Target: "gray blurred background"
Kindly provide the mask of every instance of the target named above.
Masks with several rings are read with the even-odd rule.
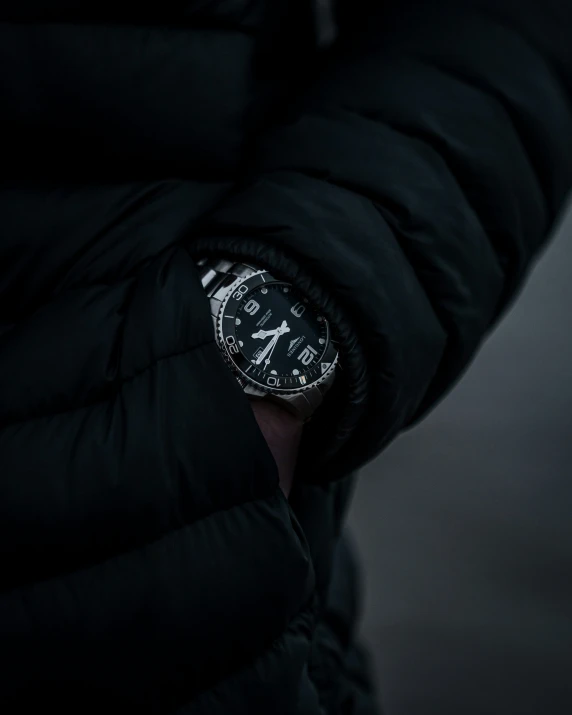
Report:
[[[423,423],[401,437],[376,461],[363,470],[348,521],[361,556],[366,593],[362,632],[373,654],[382,703],[387,715],[529,715],[572,715],[572,215],[569,211],[533,272],[522,294],[483,348],[462,381]]]

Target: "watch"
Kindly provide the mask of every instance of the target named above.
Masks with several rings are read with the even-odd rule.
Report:
[[[324,396],[333,383],[338,365],[338,352],[332,339],[329,321],[289,282],[275,278],[267,271],[248,264],[223,260],[201,258],[198,263],[201,281],[209,297],[217,344],[224,358],[247,395],[254,398],[271,400],[306,422],[322,402]]]

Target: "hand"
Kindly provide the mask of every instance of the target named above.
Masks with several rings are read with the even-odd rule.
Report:
[[[279,333],[282,334],[285,332],[289,332],[290,328],[287,326],[287,322],[283,321],[282,325],[275,329],[271,330],[267,330],[261,329],[256,333],[252,333],[252,338],[256,339],[258,338],[263,339],[272,335],[275,335]]]
[[[273,352],[275,346],[280,336],[285,333],[290,331],[290,329],[287,325],[287,322],[284,320],[279,328],[276,329],[274,337],[268,344],[264,349],[257,359],[255,364],[259,365],[266,357],[269,353]]]
[[[276,344],[280,334],[277,332],[274,337],[266,346],[257,359],[255,364],[259,365],[273,349]]]
[[[300,439],[302,434],[303,423],[285,410],[267,400],[252,400],[251,405],[260,429],[268,444],[278,468],[280,486],[287,498],[292,486]]]
[[[268,330],[268,331],[261,329],[256,333],[252,333],[252,338],[256,339],[258,338],[263,339],[272,335],[276,335],[276,334],[279,330],[279,328],[277,328],[273,330]]]

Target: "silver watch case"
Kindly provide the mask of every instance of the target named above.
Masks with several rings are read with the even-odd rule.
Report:
[[[229,303],[237,293],[241,294],[235,298],[239,304],[243,296],[252,289],[263,283],[285,282],[274,277],[266,270],[249,269],[229,285],[219,291],[210,299],[217,343],[225,360],[248,395],[261,398],[272,395],[272,401],[276,402],[303,419],[308,419],[317,407],[321,404],[323,397],[334,381],[339,355],[332,343],[329,321],[326,321],[328,332],[328,345],[331,351],[330,355],[329,366],[318,379],[305,386],[302,385],[294,389],[287,389],[261,385],[258,381],[254,380],[238,367],[231,356],[225,340],[223,325],[225,310]],[[248,286],[248,290],[238,291],[242,285]]]

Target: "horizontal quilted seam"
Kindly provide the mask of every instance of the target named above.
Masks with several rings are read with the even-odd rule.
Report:
[[[486,95],[498,102],[503,108],[511,121],[516,135],[519,137],[523,152],[534,171],[534,175],[538,177],[542,175],[539,169],[537,160],[531,155],[529,147],[530,142],[526,139],[521,123],[518,119],[518,112],[511,104],[508,98],[497,88],[474,75],[470,74],[464,70],[457,69],[453,65],[436,59],[430,56],[419,53],[416,58],[423,63],[433,67],[441,72],[457,79],[461,82]],[[550,204],[544,185],[539,180],[538,187],[542,194],[546,207]]]
[[[308,645],[311,649],[311,638],[314,632],[317,609],[316,596],[314,592],[306,604],[292,617],[281,635],[274,639],[264,651],[247,663],[243,664],[241,668],[224,677],[215,685],[197,694],[190,702],[170,713],[170,715],[194,715],[197,709],[202,712],[203,703],[207,703],[208,708],[212,708],[214,702],[221,698],[221,692],[227,691],[235,698],[237,682],[252,670],[260,670],[262,661],[268,661],[283,649],[286,641],[294,630],[305,621],[309,621]]]
[[[121,390],[124,385],[147,373],[161,363],[168,360],[192,353],[194,350],[198,350],[214,344],[214,334],[212,339],[198,343],[187,348],[158,358],[143,369],[133,374],[122,379],[118,389],[114,391],[112,395],[96,400],[59,411],[52,411],[45,414],[33,415],[23,420],[9,421],[4,424],[0,425],[0,429],[5,429],[32,422],[48,419],[55,416],[88,410],[99,405],[110,402],[114,399]]]
[[[283,496],[280,487],[276,487],[269,494],[242,501],[225,509],[219,509],[195,520],[166,531],[155,538],[143,542],[132,548],[114,553],[113,556],[92,562],[77,569],[72,569],[55,574],[46,579],[36,581],[32,583],[33,588],[43,585],[54,584],[69,576],[89,571],[105,564],[109,564],[119,559],[157,544],[163,540],[186,530],[191,529],[208,520],[216,519],[222,512],[229,512],[240,509],[247,505],[267,501],[279,501]],[[25,591],[29,586],[14,586],[5,590],[0,590],[0,599],[4,596],[10,595],[18,591]],[[23,599],[24,594],[20,594]]]
[[[542,60],[549,67],[551,71],[558,79],[562,85],[567,85],[571,81],[553,59],[547,54],[524,28],[515,24],[511,25],[509,19],[498,12],[498,8],[487,8],[485,16],[492,20],[506,31],[516,35],[538,55],[539,60]],[[564,92],[565,98],[568,99],[568,93]],[[572,112],[572,103],[569,99],[568,102],[571,106]]]

